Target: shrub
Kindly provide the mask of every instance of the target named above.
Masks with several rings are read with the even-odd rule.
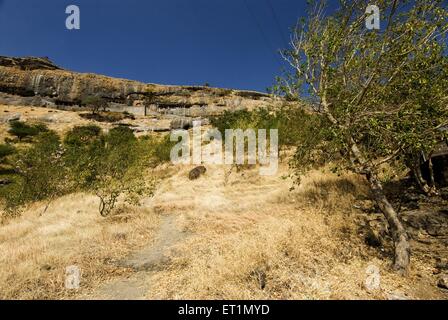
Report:
[[[4,162],[6,157],[10,156],[11,155],[15,152],[15,148],[7,144],[0,144],[0,164]]]
[[[96,194],[100,199],[100,206],[99,211],[102,216],[107,216],[111,214],[119,198],[123,196],[125,202],[132,204],[138,204],[139,198],[145,194],[152,194],[153,186],[152,181],[146,181],[143,176],[145,155],[139,147],[139,144],[132,131],[126,127],[118,127],[111,130],[105,137],[106,144],[102,154],[94,188]]]
[[[171,160],[171,151],[173,148],[177,143],[178,142],[172,142],[170,139],[170,135],[166,135],[161,138],[154,138],[152,141],[150,146],[151,154],[153,165],[158,165],[166,162],[170,162]]]
[[[131,129],[127,127],[117,127],[110,130],[107,134],[103,135],[100,128],[96,126],[85,126],[75,128],[67,134],[64,140],[65,152],[65,164],[69,169],[72,181],[76,181],[74,187],[84,190],[93,190],[100,200],[99,213],[103,216],[110,215],[121,196],[126,203],[137,204],[140,196],[146,193],[151,193],[152,185],[147,183],[143,177],[144,164],[142,160],[145,155]]]
[[[247,127],[248,125],[252,123],[252,112],[246,110],[230,111],[226,110],[223,114],[213,117],[210,120],[212,125],[218,129],[223,135],[226,129],[234,129],[238,128],[243,129]]]
[[[137,162],[136,142],[137,140],[132,133],[132,137],[126,135],[122,136],[120,134],[123,130],[116,128],[110,131],[105,137],[106,144],[105,145],[100,158],[99,179],[102,179],[102,176],[110,176],[113,178],[119,179],[123,177],[130,166]]]
[[[57,134],[53,130],[37,135],[36,143],[30,148],[18,153],[15,163],[16,171],[14,178],[14,183],[1,194],[7,209],[12,211],[29,202],[42,200],[55,197],[64,193],[66,189],[65,178],[66,171],[62,157],[62,150],[60,140]]]
[[[125,111],[121,114],[123,115],[125,119],[135,120],[135,115],[128,112],[129,111]]]
[[[64,144],[69,145],[84,145],[89,143],[98,138],[101,134],[101,128],[97,126],[93,125],[89,125],[87,126],[78,126],[74,128],[66,134],[66,136],[64,140]]]
[[[37,136],[40,133],[49,131],[47,127],[45,125],[41,124],[34,125],[29,125],[23,122],[19,121],[14,121],[10,123],[11,129],[7,132],[15,136],[21,141],[25,138]]]
[[[12,183],[0,188],[0,199],[8,212],[17,212],[20,207],[33,201],[50,200],[57,196],[78,190],[94,192],[100,199],[100,215],[105,216],[111,214],[119,199],[131,204],[137,204],[142,195],[152,195],[154,184],[153,179],[145,180],[145,165],[153,155],[159,143],[144,139],[138,140],[134,135],[131,129],[124,127],[113,128],[105,135],[98,126],[80,126],[74,128],[66,134],[62,144],[58,136],[55,132],[48,130],[37,135],[34,144],[27,148],[15,153],[13,158],[15,170],[8,178]],[[4,155],[10,155],[11,149],[0,144],[0,152]]]
[[[286,106],[275,110],[263,109],[259,109],[252,111],[245,110],[231,111],[226,111],[221,115],[211,118],[211,124],[219,130],[224,135],[226,129],[241,129],[245,130],[250,128],[256,130],[261,129],[265,129],[269,132],[270,129],[279,129],[279,146],[296,146],[303,138],[303,136],[308,136],[311,131],[314,135],[314,129],[320,128],[320,118],[306,112],[302,109]]]
[[[99,166],[101,165],[101,158],[104,152],[104,138],[101,133],[101,128],[92,125],[90,126],[79,126],[74,128],[66,134],[64,141],[64,146],[65,150],[64,159],[65,164],[69,171],[70,176],[75,188],[83,190],[88,190],[95,182]]]
[[[45,124],[39,123],[33,126],[37,131],[39,133],[43,133],[48,132],[50,131],[48,127]]]
[[[116,123],[126,119],[136,119],[126,115],[125,114],[120,112],[103,111],[101,112],[91,114],[87,114],[81,113],[80,116],[85,119],[103,123]]]
[[[132,130],[128,127],[123,126],[119,126],[114,128],[110,130],[107,136],[106,141],[113,146],[119,146],[126,147],[126,145],[130,144],[134,144],[137,140]]]

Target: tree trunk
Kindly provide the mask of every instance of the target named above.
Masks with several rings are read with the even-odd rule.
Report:
[[[413,172],[417,183],[420,188],[426,195],[430,195],[431,193],[431,189],[428,184],[426,180],[423,177],[420,166],[420,163],[416,164],[414,164]]]
[[[395,251],[394,258],[394,269],[403,275],[407,273],[410,262],[410,247],[407,233],[395,210],[390,203],[384,193],[382,185],[376,174],[372,172],[368,172],[366,175],[370,185],[375,200],[388,222],[394,242]]]
[[[429,195],[433,195],[435,196],[439,195],[435,181],[433,164],[432,159],[432,154],[429,158],[428,163],[429,172],[430,180],[430,185],[431,189],[430,192],[431,194]]]
[[[403,275],[407,274],[408,269],[410,262],[410,253],[411,253],[408,235],[402,223],[399,218],[397,213],[386,197],[382,184],[373,168],[367,164],[362,153],[357,146],[354,140],[352,140],[352,153],[363,168],[363,171],[370,185],[374,199],[388,222],[394,243],[394,269]]]
[[[369,165],[360,149],[359,149],[355,140],[351,136],[350,140],[352,153],[362,168],[364,174],[369,182],[371,190],[372,190],[374,199],[388,222],[394,243],[394,264],[393,268],[402,275],[406,275],[409,267],[411,253],[408,235],[394,208],[390,203],[385,195],[382,184],[373,168]],[[338,126],[338,121],[333,116],[329,110],[328,104],[324,95],[322,99],[322,103],[324,108],[324,112],[331,123]]]

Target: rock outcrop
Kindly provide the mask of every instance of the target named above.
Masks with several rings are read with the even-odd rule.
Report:
[[[435,148],[431,155],[430,155],[433,167],[433,173],[435,181],[437,187],[448,187],[448,141],[445,141],[438,144]],[[425,155],[424,162],[421,167],[423,177],[426,181],[430,181],[430,169],[428,156]]]
[[[9,58],[0,56],[0,103],[6,104],[41,105],[66,108],[77,108],[84,97],[93,95],[102,97],[108,101],[113,111],[126,111],[136,114],[145,115],[151,112],[170,114],[187,117],[200,117],[219,113],[223,110],[244,108],[249,109],[271,105],[279,101],[265,93],[214,88],[202,86],[174,86],[149,84],[123,79],[118,79],[100,75],[77,73],[61,69],[47,58]]]
[[[42,58],[35,57],[19,58],[15,58],[0,56],[0,66],[18,68],[22,70],[57,70],[62,69],[57,66],[51,61],[50,61],[48,57],[40,57]]]

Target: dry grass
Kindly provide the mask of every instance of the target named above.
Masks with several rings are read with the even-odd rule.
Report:
[[[20,120],[29,123],[42,123],[47,125],[49,129],[53,130],[62,136],[67,132],[76,126],[91,125],[96,125],[107,131],[116,126],[116,123],[100,122],[94,120],[85,119],[91,115],[90,112],[82,112],[66,111],[40,107],[20,106],[0,105],[0,118],[15,114],[21,114]],[[172,119],[161,116],[158,119],[154,118],[139,116],[135,116],[135,120],[127,119],[119,120],[123,117],[123,113],[118,113],[110,112],[109,115],[115,117],[117,121],[139,127],[169,127]],[[4,143],[5,138],[13,138],[8,132],[11,126],[7,123],[0,121],[0,143]],[[135,135],[141,136],[148,135],[144,131]]]
[[[367,189],[363,180],[353,175],[336,176],[326,171],[315,171],[303,180],[302,185],[291,192],[292,181],[283,177],[288,171],[284,165],[274,177],[261,177],[256,168],[228,174],[228,168],[209,166],[206,175],[195,181],[188,181],[189,167],[165,167],[160,169],[159,176],[163,178],[154,197],[143,202],[141,208],[129,208],[114,218],[104,219],[98,216],[96,198],[88,195],[72,195],[56,200],[41,217],[44,204],[35,204],[22,216],[0,227],[0,299],[56,299],[83,298],[111,279],[127,279],[132,271],[117,267],[117,261],[150,244],[159,230],[159,215],[173,216],[178,229],[187,231],[188,236],[168,251],[172,255],[171,263],[157,271],[141,275],[149,287],[147,298],[152,299],[386,299],[395,296],[417,299],[447,299],[445,295],[434,286],[433,268],[423,252],[414,253],[410,277],[403,278],[390,271],[391,258],[387,253],[368,247],[360,234],[361,212],[354,205],[360,199],[366,199]],[[83,271],[81,289],[77,292],[64,290],[65,267],[77,264]],[[381,289],[368,291],[365,285],[367,266],[377,265],[381,273]]]
[[[390,271],[390,258],[381,255],[373,249],[366,246],[358,232],[357,212],[353,205],[356,198],[365,198],[367,189],[362,180],[352,175],[338,177],[326,172],[315,172],[305,179],[303,185],[291,193],[287,192],[292,182],[283,180],[280,176],[265,178],[258,176],[258,170],[231,175],[231,182],[226,185],[222,184],[223,174],[221,170],[212,169],[202,181],[185,186],[182,173],[168,185],[170,190],[156,200],[162,209],[167,200],[178,204],[176,194],[182,194],[182,206],[175,209],[182,213],[179,222],[194,235],[175,249],[176,255],[168,269],[157,273],[152,280],[153,286],[148,294],[149,298],[164,299],[388,299],[392,294],[410,298],[444,298],[431,282],[418,278],[416,270],[421,270],[419,262],[415,262],[415,269],[409,278],[401,278]],[[371,263],[381,269],[382,282],[381,289],[371,292],[365,288],[366,270]]]
[[[131,251],[151,241],[158,224],[158,216],[142,208],[123,208],[119,215],[105,219],[98,215],[98,201],[96,197],[84,194],[76,194],[60,198],[53,203],[43,215],[45,204],[36,204],[31,207],[20,217],[0,226],[0,299],[66,299],[90,290],[108,279],[126,274],[129,270],[120,269],[114,265],[115,260],[122,258]],[[77,265],[83,274],[80,292],[66,290],[64,286],[66,266]]]
[[[61,134],[66,132],[76,126],[89,124],[90,122],[82,118],[75,112],[58,110],[38,107],[18,106],[12,106],[0,105],[0,117],[16,114],[21,114],[20,120],[29,123],[44,123],[51,129]],[[0,143],[3,143],[4,137],[11,137],[7,132],[10,128],[8,123],[0,123]]]

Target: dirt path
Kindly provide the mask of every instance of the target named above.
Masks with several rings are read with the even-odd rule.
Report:
[[[260,194],[268,195],[273,190],[277,189],[268,183],[259,188],[254,186],[248,191],[245,185],[234,185],[228,176],[232,175],[227,168],[217,167],[209,167],[206,175],[197,180],[192,182],[187,179],[188,173],[186,167],[161,185],[154,198],[148,199],[143,205],[162,216],[162,221],[154,242],[143,249],[132,254],[118,263],[119,267],[132,269],[136,271],[128,278],[120,279],[104,284],[88,297],[89,299],[114,300],[138,300],[151,299],[151,286],[153,276],[159,271],[163,270],[169,262],[175,246],[188,238],[189,234],[182,230],[182,224],[185,219],[200,219],[202,215],[216,215],[217,220],[225,212],[231,211],[235,213],[242,212],[251,207],[256,207],[260,206],[260,200],[252,202],[249,198],[259,198]]]
[[[118,263],[118,267],[129,268],[135,271],[130,277],[113,281],[105,284],[90,295],[88,299],[125,300],[136,300],[151,299],[151,291],[152,279],[155,274],[165,268],[170,261],[170,256],[176,253],[171,249],[188,238],[189,234],[182,230],[184,219],[191,219],[200,221],[203,216],[213,216],[218,220],[234,214],[238,215],[247,211],[256,211],[273,196],[281,192],[278,180],[273,184],[273,180],[265,179],[261,185],[250,185],[235,183],[231,178],[237,174],[234,172],[230,173],[228,168],[211,166],[203,177],[193,182],[188,180],[188,169],[185,168],[172,177],[166,180],[159,188],[154,198],[148,199],[143,205],[162,216],[162,222],[154,243],[149,245],[145,248],[136,252]],[[259,177],[256,171],[251,178],[258,181]],[[260,200],[260,194],[265,196]]]
[[[286,179],[287,168],[283,168],[276,176],[262,178],[257,170],[234,171],[229,175],[229,167],[208,166],[206,175],[194,181],[188,181],[188,173],[191,167],[180,167],[175,174],[162,182],[154,197],[143,202],[144,209],[161,217],[161,222],[153,242],[116,263],[119,268],[135,270],[130,276],[120,278],[101,285],[87,299],[128,300],[217,298],[240,299],[290,298],[295,299],[359,299],[444,298],[443,293],[434,286],[436,279],[432,273],[426,272],[432,267],[422,258],[424,253],[414,254],[413,273],[410,278],[399,277],[389,271],[389,259],[381,257],[362,243],[354,216],[358,211],[348,215],[340,213],[351,208],[354,200],[337,189],[321,203],[317,195],[323,194],[320,182],[338,188],[337,178],[316,172],[310,185],[293,195],[289,192],[291,181]],[[381,268],[381,289],[370,294],[363,286],[366,280],[366,268],[372,264]],[[262,288],[260,277],[253,281],[253,269],[258,270],[257,276],[264,275]],[[309,197],[299,197],[300,192],[305,192]],[[332,211],[331,220],[328,216],[328,211]],[[279,283],[280,279],[288,285]]]
[[[144,300],[149,298],[148,295],[150,293],[151,279],[152,274],[161,268],[169,262],[170,249],[188,235],[178,228],[175,215],[167,215],[162,217],[162,222],[154,243],[123,260],[118,263],[120,267],[133,269],[137,271],[128,278],[116,280],[103,285],[90,296],[89,299],[114,300]]]

